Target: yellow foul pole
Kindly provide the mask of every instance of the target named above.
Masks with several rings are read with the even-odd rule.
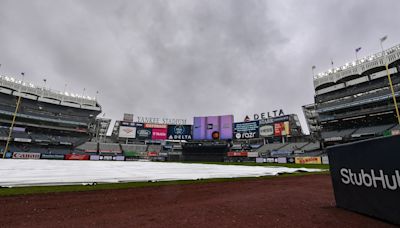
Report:
[[[3,159],[4,159],[6,154],[8,150],[9,145],[11,138],[13,130],[14,125],[15,123],[16,117],[19,107],[21,99],[21,96],[19,96],[17,102],[14,114],[13,115],[13,119],[10,127],[8,136],[7,141],[5,148],[3,152]]]
[[[400,124],[400,117],[399,110],[395,94],[391,78],[390,73],[388,68],[388,64],[385,64],[388,78],[389,83],[392,94],[392,96],[396,112],[397,120],[398,120],[398,124]]]

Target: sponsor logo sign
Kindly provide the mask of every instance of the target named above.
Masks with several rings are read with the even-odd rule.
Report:
[[[274,123],[274,135],[277,136],[281,136],[290,135],[289,124],[289,122],[285,121],[287,122],[284,122]]]
[[[277,160],[278,163],[282,164],[287,163],[287,158],[285,157],[279,157]]]
[[[40,153],[34,153],[18,152],[14,152],[12,156],[13,159],[40,159],[41,155]]]
[[[100,160],[100,155],[90,155],[90,160]]]
[[[121,156],[117,155],[119,156],[114,156],[113,160],[118,161],[124,161],[125,160],[125,156]]]
[[[340,145],[327,148],[330,170],[336,203],[338,207],[347,209],[372,216],[395,224],[400,225],[400,166],[399,168],[400,155],[399,151],[400,145],[400,136],[389,136]]]
[[[252,122],[248,122],[234,123],[234,138],[239,139],[245,139],[258,138],[259,136],[259,122],[257,121],[250,121]]]
[[[274,136],[274,127],[271,125],[263,125],[265,126],[260,126],[259,129],[259,134],[261,137],[265,137]]]
[[[64,159],[64,155],[60,155],[48,154],[41,154],[41,159],[49,159],[62,160]]]
[[[152,140],[165,140],[167,137],[167,129],[165,128],[153,128],[152,131]]]
[[[145,139],[151,139],[152,133],[152,129],[142,128],[137,128],[136,137],[136,138],[144,140]]]
[[[258,157],[258,152],[248,152],[247,156],[250,157]]]
[[[321,164],[321,157],[296,157],[295,159],[295,163],[298,164]]]
[[[65,160],[89,160],[90,156],[85,154],[86,155],[78,154],[66,154],[65,156]]]
[[[267,160],[267,163],[274,163],[275,161],[275,159],[273,158],[267,158],[266,162]]]
[[[148,152],[147,156],[152,157],[158,156],[158,153],[156,152]]]
[[[124,126],[120,126],[119,129],[119,138],[136,138],[136,127],[130,127]]]
[[[149,123],[145,123],[144,126],[146,128],[154,128],[163,129],[167,128],[168,125],[164,124],[159,124]]]
[[[192,138],[192,126],[190,125],[169,125],[168,128],[167,134],[167,138],[171,140],[191,140]]]
[[[248,153],[249,152],[242,151],[240,152],[228,152],[227,155],[229,157],[247,157]]]
[[[274,110],[270,112],[266,112],[265,114],[265,112],[258,114],[254,114],[254,120],[263,119],[265,119],[275,117],[281,116],[285,115],[282,109],[278,109],[280,110]]]

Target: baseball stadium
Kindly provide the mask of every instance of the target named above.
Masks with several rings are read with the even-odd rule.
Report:
[[[97,98],[53,90],[5,75],[0,75],[0,178],[0,227],[109,226],[162,227],[202,227],[206,226],[239,227],[313,226],[388,227],[399,223],[399,206],[392,206],[389,212],[379,212],[379,208],[373,207],[371,212],[366,205],[352,207],[350,199],[344,200],[344,195],[356,197],[356,190],[339,188],[335,180],[335,165],[346,160],[338,155],[347,150],[347,159],[354,149],[346,149],[384,141],[382,145],[399,145],[400,128],[397,101],[400,95],[400,44],[393,47],[319,74],[314,75],[315,103],[302,106],[310,134],[304,134],[298,115],[275,111],[273,116],[257,115],[240,120],[232,115],[196,116],[191,120],[140,117],[130,113],[121,113],[121,119],[113,120],[102,117],[102,107]],[[370,178],[370,185],[365,181],[369,196],[376,194],[372,190],[384,192],[386,198],[398,203],[400,184],[399,170],[380,171],[382,186],[391,190],[380,190],[371,167],[371,174],[366,174],[363,168],[358,181],[353,167],[343,170],[344,164],[341,168],[342,181],[346,179],[356,187],[366,175]],[[372,157],[381,157],[384,152],[375,150]],[[358,165],[361,158],[358,154],[353,162]],[[392,173],[393,181],[387,178]],[[373,144],[369,148],[380,148]]]

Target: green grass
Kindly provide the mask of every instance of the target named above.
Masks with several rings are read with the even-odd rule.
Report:
[[[315,172],[311,173],[303,172],[288,174],[284,174],[277,176],[250,177],[232,178],[226,178],[208,179],[196,180],[174,181],[148,182],[140,182],[118,183],[114,183],[98,184],[94,186],[74,185],[52,186],[42,186],[24,187],[4,188],[0,188],[0,196],[13,196],[18,195],[41,194],[46,193],[69,192],[74,192],[89,191],[100,190],[123,189],[143,187],[151,187],[171,185],[201,184],[204,183],[227,182],[247,180],[258,179],[280,178],[284,177],[295,176],[299,176],[319,174],[327,174],[330,172],[327,171],[323,172]],[[201,162],[205,164],[239,165],[256,166],[282,166],[292,168],[300,168],[298,167],[312,168],[329,169],[329,165],[311,165],[289,164],[260,163],[235,163],[213,162]]]

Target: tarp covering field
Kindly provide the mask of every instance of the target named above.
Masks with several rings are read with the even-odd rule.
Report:
[[[191,180],[217,178],[251,177],[270,176],[277,175],[281,173],[292,173],[300,171],[309,172],[323,171],[319,169],[254,166],[224,165],[202,164],[174,163],[150,162],[99,161],[77,161],[55,160],[26,160],[0,159],[0,186],[5,187],[30,186],[51,185],[64,185],[94,183],[108,183],[131,182],[154,181],[185,180]]]

